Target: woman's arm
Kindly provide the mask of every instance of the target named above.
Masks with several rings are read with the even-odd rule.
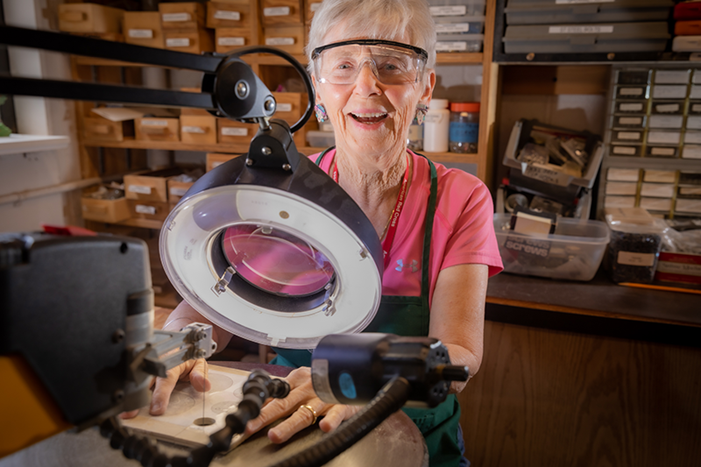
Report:
[[[452,364],[468,366],[471,378],[477,372],[481,363],[483,352],[484,313],[488,276],[488,266],[481,264],[463,264],[446,268],[439,273],[432,299],[429,336],[440,339],[448,349]],[[451,392],[460,392],[465,386],[466,382],[452,382]]]

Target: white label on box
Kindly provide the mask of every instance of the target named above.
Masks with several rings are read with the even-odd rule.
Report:
[[[436,33],[441,34],[465,33],[469,32],[469,23],[445,23],[441,24],[435,24],[436,29]]]
[[[177,196],[181,197],[184,196],[187,191],[187,188],[179,187],[173,187],[171,188],[170,189],[170,195]]]
[[[135,210],[137,213],[151,215],[155,215],[156,213],[156,207],[152,206],[144,205],[137,205],[139,204],[135,205]]]
[[[217,19],[235,21],[239,21],[241,17],[240,12],[236,11],[217,10],[214,15],[214,18]]]
[[[572,177],[566,174],[542,167],[529,164],[523,173],[526,176],[549,183],[561,186],[567,186]]]
[[[607,172],[607,180],[612,181],[637,181],[639,177],[639,171],[640,170],[636,169],[609,168]]]
[[[184,22],[191,21],[192,17],[190,13],[184,12],[179,13],[164,13],[162,16],[162,22]]]
[[[619,93],[619,95],[630,96],[639,96],[643,94],[645,89],[646,88],[620,88]],[[642,105],[640,102],[640,109],[638,110],[642,110]]]
[[[550,26],[548,30],[548,34],[599,34],[606,33],[606,34],[614,32],[614,26],[612,25],[596,26],[588,25],[586,26]]]
[[[691,109],[692,112],[696,113],[700,113],[701,111],[701,104],[692,104]]]
[[[295,44],[295,39],[291,37],[277,37],[273,38],[266,38],[265,43],[270,46],[293,45]]]
[[[680,108],[680,104],[674,103],[676,104],[661,104],[655,105],[655,111],[661,113],[672,113],[679,112]]]
[[[291,112],[293,108],[292,104],[290,103],[278,103],[276,109],[276,111],[281,112]]]
[[[653,147],[651,150],[650,154],[654,156],[661,156],[670,157],[675,155],[675,148],[674,148]]]
[[[623,112],[639,112],[643,111],[643,104],[641,103],[623,103],[619,105],[619,110]]]
[[[665,273],[696,276],[701,276],[701,265],[695,264],[679,263],[675,262],[663,261],[659,261],[656,268],[656,271]]]
[[[467,51],[467,42],[437,42],[436,45],[436,52],[457,51]]]
[[[701,130],[701,116],[688,116],[687,119],[686,128],[689,129]]]
[[[691,89],[689,97],[692,99],[696,99],[701,98],[701,86],[698,86],[694,85],[690,87],[692,88]]]
[[[225,162],[215,162],[212,164],[212,168],[215,168],[224,163]]]
[[[182,47],[189,47],[190,45],[190,39],[188,38],[170,38],[166,40],[166,46],[175,48]]]
[[[686,132],[685,135],[684,141],[685,143],[696,144],[701,144],[701,132]]]
[[[653,98],[666,98],[670,99],[673,98],[682,99],[686,97],[687,87],[685,86],[674,86],[658,85],[653,87],[653,92],[652,94]]]
[[[617,0],[556,0],[555,3],[558,4],[576,4],[597,3],[612,3],[616,1]]]
[[[628,155],[635,155],[636,153],[636,148],[634,147],[618,146],[612,146],[613,150],[612,149],[613,154]]]
[[[144,119],[142,119],[141,124],[142,126],[161,127],[167,127],[168,125],[168,121],[164,120]]]
[[[221,134],[225,136],[248,136],[248,129],[246,128],[232,127],[223,127],[221,130]]]
[[[650,131],[648,135],[648,143],[678,144],[680,140],[680,132],[670,131]]]
[[[128,187],[128,191],[134,193],[148,195],[150,195],[152,191],[152,187],[148,186],[138,185],[129,185]]]
[[[287,16],[291,15],[291,8],[287,6],[282,7],[272,7],[264,8],[264,16],[268,17],[281,16]]]
[[[669,71],[657,70],[655,74],[655,83],[678,84],[687,84],[689,80],[689,72],[686,70],[677,70]]]
[[[217,42],[219,46],[241,46],[245,45],[245,38],[243,37],[220,37]]]
[[[432,16],[462,16],[466,15],[467,11],[466,5],[457,5],[455,6],[434,6],[430,7],[430,12]]]
[[[620,118],[619,119],[619,124],[624,125],[641,125],[642,123],[642,117],[622,117]]]
[[[683,147],[682,154],[682,158],[693,159],[701,159],[701,146],[688,145]]]
[[[154,34],[153,35],[153,30],[149,29],[130,29],[128,32],[128,36],[131,38],[140,38],[149,39],[153,38]]]
[[[185,133],[196,134],[204,134],[207,132],[204,128],[196,126],[184,126],[180,129]]]
[[[617,135],[617,139],[624,140],[639,140],[641,136],[641,132],[618,132]]]
[[[651,115],[649,121],[649,128],[672,128],[674,129],[683,127],[683,116],[679,115]]]
[[[321,6],[321,2],[315,2],[317,3],[312,3],[310,4],[310,8],[311,12],[316,12]]]
[[[655,264],[656,255],[654,254],[636,253],[632,252],[620,251],[619,250],[617,258],[617,263],[632,266],[651,267]]]

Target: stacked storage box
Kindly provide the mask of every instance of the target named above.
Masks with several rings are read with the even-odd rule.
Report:
[[[523,0],[507,0],[506,13],[506,27],[503,39],[505,53],[605,53],[628,52],[663,52],[670,37],[666,20],[673,4],[671,0],[611,0],[603,1]]]
[[[211,30],[205,29],[205,7],[201,3],[191,2],[181,2],[179,3],[159,3],[159,11],[161,18],[161,26],[164,34],[165,48],[178,51],[198,54],[209,51],[214,51],[213,35]]]
[[[235,48],[259,44],[261,34],[257,10],[258,2],[254,0],[222,0],[207,2],[206,7],[207,13],[206,26],[215,30],[215,47],[217,53],[226,53]]]
[[[597,207],[598,216],[602,218],[605,208],[623,208],[642,207],[658,217],[701,216],[701,68],[686,66],[660,64],[653,67],[620,66],[613,69],[609,103],[608,127],[606,137],[607,152],[604,158]]]
[[[485,18],[485,0],[429,0],[430,10],[436,24],[437,38],[436,52],[480,52],[482,49]]]
[[[674,9],[675,29],[674,28],[675,37],[673,41],[672,50],[676,52],[701,52],[701,1],[688,1],[677,4]]]
[[[71,3],[59,5],[58,15],[59,17],[58,30],[68,32],[73,34],[93,37],[106,40],[117,41],[123,41],[122,28],[122,23],[124,12],[122,9],[115,8],[89,3]]]

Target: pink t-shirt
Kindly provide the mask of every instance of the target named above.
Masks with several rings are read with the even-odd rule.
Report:
[[[437,173],[437,199],[429,264],[430,288],[429,304],[432,303],[432,296],[440,270],[454,265],[478,263],[488,265],[490,277],[501,271],[503,267],[493,227],[493,203],[487,187],[476,177],[461,170],[449,169],[435,162]],[[421,296],[421,265],[425,218],[430,191],[430,166],[425,158],[408,151],[413,159],[413,172],[405,206],[398,221],[396,235],[389,254],[389,265],[383,276],[383,295],[406,296]],[[319,166],[328,174],[336,149],[328,152]],[[315,162],[318,154],[310,157]]]

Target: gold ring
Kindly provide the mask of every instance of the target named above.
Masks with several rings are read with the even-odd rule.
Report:
[[[309,405],[302,405],[301,404],[300,409],[304,408],[310,411],[311,415],[313,416],[312,425],[316,423],[318,416],[315,410]]]

